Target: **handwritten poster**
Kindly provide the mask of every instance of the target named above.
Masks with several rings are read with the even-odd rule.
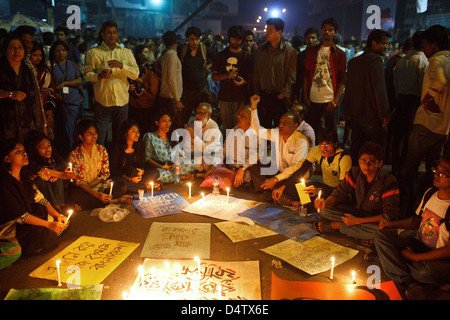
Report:
[[[47,288],[25,289],[19,290],[15,289],[11,289],[3,300],[101,300],[103,286],[101,283],[96,285],[86,286],[82,286],[75,288],[66,288],[62,289],[56,288]]]
[[[241,221],[249,224],[253,224],[252,220],[244,217],[240,217],[238,214],[256,205],[257,202],[224,195],[217,195],[209,194],[188,206],[183,211],[190,213],[201,215],[204,215],[219,219],[233,221]]]
[[[189,202],[188,202],[176,192],[172,190],[162,191],[154,192],[153,196],[152,198],[151,193],[146,193],[142,200],[133,200],[132,204],[138,211],[142,216],[145,219],[169,215],[180,213],[184,210],[183,209],[189,205]]]
[[[342,246],[321,237],[316,236],[304,242],[300,242],[290,239],[261,250],[266,253],[277,257],[287,262],[293,266],[311,275],[317,274],[329,270],[331,267],[331,257],[335,257],[335,266],[339,265],[352,258],[358,253],[358,251],[347,247]]]
[[[215,223],[215,226],[221,230],[233,243],[269,236],[276,235],[277,233],[271,230],[261,226],[254,224],[255,225],[250,225],[242,223],[230,221],[225,221],[223,222]]]
[[[272,273],[271,290],[271,299],[274,300],[296,299],[311,300],[395,300],[402,300],[401,296],[393,281],[381,282],[376,286],[368,287],[362,283],[353,284],[349,281],[346,283],[339,282],[335,283],[298,281],[291,281],[278,278],[274,273]]]
[[[303,217],[299,216],[298,212],[288,208],[272,203],[261,203],[239,214],[239,216],[250,218],[262,225],[266,226],[272,230],[291,239],[294,238],[299,241],[304,241],[309,239],[320,234],[312,228],[312,222],[319,219],[317,215],[313,214]]]
[[[80,236],[77,240],[34,271],[28,275],[32,277],[47,279],[58,282],[58,275],[56,261],[60,259],[60,272],[61,282],[84,286],[87,285],[99,284],[140,245],[136,243],[84,236]]]
[[[170,264],[160,259],[145,259],[142,273],[138,275],[134,284],[128,293],[127,299],[152,300],[178,300],[182,299],[193,300],[261,300],[261,291],[259,265],[259,261],[218,261],[204,260],[198,261],[192,260],[171,260]]]
[[[141,253],[140,257],[172,259],[176,258],[180,259],[185,258],[192,258],[195,256],[205,259],[210,259],[210,246],[211,224],[207,223],[167,223],[153,222]]]

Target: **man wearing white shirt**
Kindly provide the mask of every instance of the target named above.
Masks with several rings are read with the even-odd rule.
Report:
[[[181,97],[183,92],[182,69],[181,62],[177,54],[177,40],[176,33],[172,31],[167,31],[162,37],[166,50],[165,54],[161,57],[161,82],[158,103],[158,108],[161,109],[169,110],[171,116],[174,120],[174,128],[181,128],[183,124],[182,121],[182,111],[184,107],[181,101]]]
[[[222,135],[218,125],[212,118],[211,120],[212,107],[209,103],[203,102],[197,106],[195,114],[195,119],[190,122],[186,129],[190,134],[192,139],[191,140],[193,146],[194,160],[197,165],[196,169],[199,173],[209,169],[210,165],[216,165],[222,163]]]
[[[104,145],[106,141],[106,137],[109,120],[112,120],[113,141],[118,138],[118,131],[122,122],[128,118],[129,87],[128,78],[135,81],[139,75],[139,68],[131,51],[121,46],[117,43],[119,36],[117,24],[112,21],[108,21],[103,24],[100,34],[104,40],[100,45],[89,50],[86,54],[84,73],[87,82],[92,82],[93,84],[95,102],[94,111],[94,120],[96,124],[98,132],[98,143]]]
[[[260,163],[251,167],[250,171],[253,185],[257,192],[266,190],[268,196],[262,198],[265,200],[271,200],[271,192],[270,190],[274,188],[276,184],[290,177],[301,166],[302,160],[307,156],[309,148],[308,139],[302,134],[296,130],[299,124],[298,118],[296,114],[292,112],[287,112],[281,116],[278,128],[272,129],[266,129],[260,126],[257,111],[257,106],[260,100],[259,95],[255,95],[250,98],[252,111],[251,114],[251,127],[259,137],[275,143],[275,148],[272,147],[272,152],[276,152],[274,157],[273,153],[270,158],[270,167],[264,166],[264,159],[260,158]],[[276,163],[271,162],[276,158]]]

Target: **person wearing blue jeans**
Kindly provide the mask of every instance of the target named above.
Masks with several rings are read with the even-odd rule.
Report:
[[[353,166],[330,196],[325,199],[317,197],[314,202],[315,207],[321,220],[314,223],[314,228],[321,233],[326,233],[338,230],[343,234],[362,240],[360,244],[371,246],[373,242],[373,235],[378,228],[378,223],[383,219],[390,220],[396,220],[398,216],[399,190],[395,177],[382,169],[383,163],[384,151],[382,146],[370,141],[362,146],[359,153],[359,166]]]
[[[439,285],[450,283],[450,252],[449,237],[450,215],[450,152],[446,152],[436,168],[433,168],[434,174],[434,187],[427,190],[424,195],[415,215],[402,220],[394,221],[380,221],[380,230],[374,234],[374,243],[379,261],[387,276],[400,286],[405,288],[405,298],[410,299],[423,299],[427,297],[428,289],[424,284]],[[417,231],[417,236],[409,236],[404,232],[398,235],[397,228]],[[377,262],[376,257],[372,254],[373,261]]]

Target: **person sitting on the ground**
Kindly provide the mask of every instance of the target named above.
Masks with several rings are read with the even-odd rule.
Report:
[[[273,190],[272,195],[275,202],[282,205],[299,206],[299,198],[297,190],[295,186],[303,177],[306,180],[305,176],[308,172],[314,163],[318,163],[321,173],[321,182],[311,181],[305,181],[308,186],[305,190],[312,196],[317,196],[319,187],[322,191],[321,196],[326,199],[345,177],[347,172],[352,168],[352,159],[344,150],[338,147],[338,137],[336,131],[325,132],[324,130],[320,130],[318,138],[319,145],[311,149],[299,169],[279,187]]]
[[[75,178],[75,174],[71,172],[67,164],[60,155],[53,151],[52,143],[48,137],[42,133],[35,131],[30,131],[26,138],[25,145],[30,164],[28,168],[33,175],[33,181],[39,190],[52,205],[56,209],[60,212],[64,206],[65,208],[65,188],[67,180]]]
[[[316,198],[314,204],[322,221],[315,221],[313,225],[316,230],[322,233],[327,233],[338,230],[343,234],[361,240],[361,244],[369,246],[373,245],[373,237],[378,228],[378,224],[383,218],[390,221],[397,220],[399,213],[399,191],[397,181],[393,175],[383,170],[384,151],[382,146],[369,140],[359,150],[359,166],[353,166],[329,197],[325,198]]]
[[[272,129],[266,129],[260,126],[257,109],[260,98],[258,95],[253,95],[250,100],[252,109],[251,116],[251,127],[259,137],[275,143],[275,148],[272,147],[271,159],[277,159],[274,167],[272,161],[267,165],[263,164],[262,159],[256,164],[249,169],[253,186],[256,192],[262,192],[262,201],[271,201],[271,191],[275,186],[279,186],[283,180],[287,179],[296,171],[300,168],[303,159],[307,156],[309,149],[309,144],[308,140],[303,134],[296,130],[299,124],[299,120],[296,114],[292,112],[288,112],[283,114],[280,119],[278,128]]]
[[[405,289],[405,298],[413,300],[418,299],[423,301],[430,288],[426,285],[435,285],[439,286],[450,283],[450,244],[449,239],[450,219],[450,151],[448,149],[439,162],[438,167],[433,169],[434,175],[434,186],[426,191],[418,208],[415,215],[402,220],[395,221],[381,220],[379,225],[380,229],[374,236],[374,243],[379,260],[386,274],[397,285]],[[396,229],[418,230],[417,236],[409,236],[405,233],[398,234]]]
[[[143,143],[139,139],[140,135],[139,126],[137,122],[133,120],[127,120],[122,123],[119,129],[119,139],[112,143],[110,155],[110,170],[113,181],[124,183],[127,187],[127,193],[137,194],[139,189],[147,190],[150,186],[149,182],[153,181],[155,190],[161,190],[161,185],[155,181],[159,176],[159,172],[154,168],[146,167],[145,162],[145,151]]]
[[[294,102],[294,103],[290,109],[290,111],[296,113],[299,118],[300,124],[297,128],[297,130],[307,137],[310,144],[310,148],[311,148],[315,147],[316,137],[314,130],[310,124],[308,124],[305,120],[304,121],[307,110],[306,106],[302,103]]]
[[[216,165],[221,163],[223,150],[222,147],[222,135],[218,125],[211,117],[212,111],[212,106],[208,103],[203,102],[196,107],[195,114],[195,119],[191,121],[185,129],[190,133],[191,139],[191,146],[193,153],[197,172],[202,172],[206,170],[209,170],[211,165]]]
[[[144,135],[143,140],[145,148],[145,158],[148,164],[156,168],[159,173],[158,181],[162,183],[171,183],[175,181],[176,175],[176,163],[178,160],[180,167],[179,178],[183,180],[187,179],[191,180],[195,179],[195,175],[191,172],[195,169],[195,164],[190,162],[179,155],[175,155],[171,143],[171,134],[168,133],[171,132],[172,119],[168,113],[161,111],[155,116],[155,130]]]
[[[58,243],[57,235],[67,227],[66,222],[66,217],[59,214],[43,196],[33,183],[29,174],[25,168],[29,163],[28,157],[24,147],[18,140],[12,139],[8,139],[3,141],[0,147],[1,165],[0,172],[0,200],[2,204],[2,213],[0,216],[0,240],[18,243],[21,247],[23,257],[24,256],[34,255],[57,247]],[[47,220],[50,215],[54,221]]]
[[[103,207],[109,203],[114,198],[119,198],[126,203],[126,198],[121,198],[126,192],[126,184],[119,182],[112,185],[109,179],[110,174],[109,161],[109,157],[106,148],[102,145],[97,144],[97,130],[95,124],[92,120],[85,119],[80,121],[77,125],[78,141],[77,145],[69,156],[69,160],[73,165],[73,169],[76,176],[75,181],[75,185],[72,184],[69,188],[67,203],[74,205],[78,211],[83,210],[90,210]]]

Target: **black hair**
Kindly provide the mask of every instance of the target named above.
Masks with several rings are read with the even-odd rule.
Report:
[[[245,30],[242,26],[238,25],[232,25],[228,30],[228,39],[232,38],[231,37],[243,40],[245,37]]]
[[[52,32],[45,32],[43,33],[42,34],[42,38],[43,44],[51,46],[51,45],[55,40],[55,34]]]
[[[384,148],[379,144],[372,141],[368,141],[363,144],[359,151],[359,157],[360,157],[364,154],[372,155],[373,156],[379,161],[383,161],[384,159]]]
[[[20,41],[23,47],[25,52],[26,52],[27,49],[26,45],[19,35],[15,34],[11,34],[2,41],[2,45],[1,49],[4,56],[6,56],[7,50],[7,48],[9,44],[12,40],[16,40]]]
[[[127,149],[127,135],[129,130],[134,126],[136,126],[139,130],[139,125],[135,120],[129,119],[127,120],[122,122],[119,128],[119,132],[118,139],[120,142],[123,148]]]
[[[166,47],[169,47],[173,45],[177,42],[177,36],[175,32],[173,31],[168,31],[163,34],[162,39],[163,42]]]
[[[201,31],[198,27],[194,26],[188,27],[185,33],[185,37],[188,38],[191,34],[195,35],[195,36],[200,38],[202,36],[202,32]]]
[[[336,130],[331,130],[327,131],[323,128],[319,131],[317,140],[319,144],[325,141],[329,143],[338,143],[338,135]]]
[[[83,135],[92,127],[93,127],[98,131],[97,127],[94,121],[89,119],[84,119],[82,120],[81,120],[77,123],[75,132],[74,133],[74,141],[77,141],[74,143],[74,147],[79,146],[82,144],[82,140],[79,137],[79,135]]]
[[[389,38],[392,36],[389,32],[379,29],[375,29],[371,31],[367,39],[367,41],[366,48],[369,49],[372,47],[372,42],[375,41],[376,43],[380,43],[381,42],[383,37],[385,37]]]
[[[36,32],[36,30],[34,27],[23,25],[21,25],[12,32],[13,35],[17,35],[20,37],[25,34],[32,35],[33,37]]]
[[[35,130],[31,130],[27,135],[25,139],[24,144],[25,148],[30,160],[35,163],[44,164],[45,160],[40,156],[36,148],[39,143],[45,139],[47,139],[52,145],[52,141],[43,133]]]
[[[55,33],[58,32],[62,31],[67,36],[69,34],[69,30],[66,26],[62,25],[57,26],[54,31]]]
[[[270,18],[266,21],[266,25],[274,25],[276,31],[284,31],[285,24],[283,20],[279,18]]]
[[[56,48],[58,45],[62,45],[68,53],[70,50],[70,49],[68,45],[65,41],[60,40],[56,40],[52,45],[50,48],[49,53],[49,60],[52,66],[55,61],[55,54]]]
[[[321,29],[322,27],[323,29],[324,25],[328,24],[333,26],[335,32],[339,31],[338,30],[338,24],[336,19],[332,18],[328,18],[324,20],[323,21],[321,25]]]
[[[416,50],[421,50],[422,46],[422,42],[423,36],[424,31],[418,31],[414,33],[412,37],[412,47]]]
[[[9,139],[6,139],[0,143],[0,148],[1,166],[3,169],[10,170],[10,163],[5,162],[5,157],[9,155],[14,148],[19,144],[23,144],[17,139],[13,138]]]
[[[433,25],[424,31],[423,36],[423,38],[427,40],[430,44],[435,43],[441,51],[442,50],[448,50],[449,46],[449,36],[445,28],[441,25]]]
[[[289,111],[285,113],[281,116],[288,116],[293,118],[294,123],[299,125],[300,124],[300,120],[298,115],[295,112]]]
[[[30,54],[36,51],[40,50],[42,53],[42,59],[40,63],[36,66],[37,70],[41,72],[44,71],[52,72],[48,66],[47,67],[45,53],[43,47],[44,46],[40,43],[35,41],[33,43],[32,51],[31,49]]]
[[[308,34],[313,33],[317,35],[318,38],[319,36],[319,32],[316,28],[312,27],[310,27],[306,29],[304,33],[304,38],[306,38]]]

